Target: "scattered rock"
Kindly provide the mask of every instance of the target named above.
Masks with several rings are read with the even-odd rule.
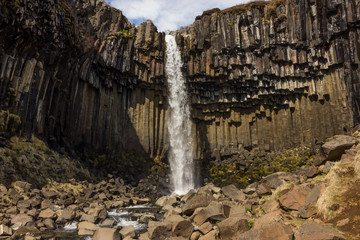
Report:
[[[93,235],[95,231],[99,229],[99,227],[94,224],[90,222],[80,222],[77,227],[78,229],[78,235],[82,236],[85,235]]]
[[[344,150],[350,149],[353,145],[357,143],[356,139],[350,136],[342,135],[338,136],[335,136],[330,139],[324,144],[321,147],[327,158],[326,160],[332,161],[333,160],[340,159],[341,155],[346,151]]]
[[[12,229],[9,227],[3,224],[1,224],[0,227],[0,236],[11,236],[12,234]]]
[[[192,214],[196,208],[203,207],[207,207],[210,203],[210,202],[215,200],[215,198],[209,193],[196,193],[195,196],[194,196],[187,201],[182,208],[182,212],[186,215],[188,215],[188,216]]]
[[[246,198],[245,194],[241,191],[242,190],[237,189],[235,185],[231,184],[231,185],[226,186],[222,188],[222,193],[223,191],[224,195],[235,201],[241,202],[245,200]]]
[[[93,240],[121,240],[119,232],[115,229],[111,228],[101,228],[97,229],[93,237]]]
[[[295,239],[298,240],[344,240],[346,239],[343,235],[324,225],[313,222],[305,222],[305,223],[301,225],[299,229],[295,234]]]
[[[249,230],[250,230],[249,224],[248,220],[240,217],[231,217],[224,220],[217,224],[218,228],[219,228],[220,236],[224,239],[230,239],[240,234]]]
[[[124,228],[120,230],[120,234],[122,237],[123,238],[130,237],[134,238],[136,236],[135,229],[133,226],[128,226],[124,227]]]

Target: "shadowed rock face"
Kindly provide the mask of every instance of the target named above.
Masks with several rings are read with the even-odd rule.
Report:
[[[208,11],[196,19],[193,25],[177,31],[177,41],[182,51],[189,92],[192,102],[193,134],[196,141],[195,158],[206,158],[219,151],[221,155],[229,154],[242,147],[275,150],[309,144],[333,135],[349,131],[354,124],[359,122],[359,71],[358,66],[360,55],[359,40],[360,6],[352,0],[326,1],[288,1],[258,2],[221,11]],[[73,0],[17,1],[0,0],[0,106],[21,115],[23,133],[29,135],[33,133],[45,138],[55,146],[63,146],[70,150],[127,150],[150,156],[165,155],[167,148],[167,93],[164,68],[165,33],[159,33],[150,20],[136,28],[119,11],[108,6],[103,1],[89,0],[77,1]]]

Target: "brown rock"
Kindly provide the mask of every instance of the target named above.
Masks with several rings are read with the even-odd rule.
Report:
[[[253,229],[261,229],[271,224],[279,222],[283,220],[283,215],[280,210],[276,210],[278,211],[271,212],[266,214],[255,220],[253,227]]]
[[[128,226],[124,227],[124,228],[120,230],[120,234],[122,237],[123,238],[130,237],[134,238],[136,236],[135,229],[133,226]]]
[[[30,216],[26,214],[19,214],[12,216],[11,220],[11,224],[14,224],[13,229],[16,229],[21,226],[26,226],[28,224],[33,222],[33,218]]]
[[[170,223],[172,226],[172,230],[171,228],[172,233],[172,237],[182,237],[188,239],[193,231],[194,228],[190,221],[189,221],[178,215],[174,215],[169,217],[164,220],[164,223]]]
[[[199,225],[198,229],[201,233],[205,235],[206,234],[212,230],[213,228],[212,224],[210,222],[207,222],[203,223],[200,227]]]
[[[330,228],[330,227],[313,222],[304,222],[300,227],[298,231],[296,232],[295,237],[296,240],[342,240],[346,239],[343,235],[337,232]]]
[[[56,217],[56,213],[49,208],[47,209],[46,209],[40,212],[39,217],[40,218],[54,218]]]
[[[58,211],[57,216],[58,214],[58,217],[56,221],[56,223],[64,224],[65,223],[70,221],[74,219],[75,215],[75,212],[70,208],[66,208],[66,209]]]
[[[1,224],[0,227],[0,236],[11,236],[12,234],[12,228],[9,227],[3,224]]]
[[[282,196],[280,197],[279,202],[280,204],[284,209],[297,210],[306,203],[306,197],[310,190],[309,188],[303,185],[299,185],[301,186],[296,186],[288,192]]]
[[[235,185],[231,184],[231,185],[226,186],[222,188],[222,193],[223,191],[224,195],[230,198],[235,201],[241,202],[245,200],[246,199],[245,195],[241,190],[237,189]]]
[[[322,185],[318,184],[320,185],[315,185],[308,195],[306,196],[306,200],[304,205],[299,208],[299,212],[301,217],[304,218],[308,218],[317,213],[317,210],[316,203],[320,195],[322,189]]]
[[[193,220],[195,224],[199,226],[205,222],[209,220],[215,220],[213,221],[221,220],[225,219],[224,210],[222,204],[218,203],[220,202],[212,201],[207,207],[203,209],[198,212],[194,216]]]
[[[292,240],[293,238],[293,232],[291,228],[283,223],[274,223],[272,224],[264,227],[260,229],[253,229],[250,231],[241,234],[233,238],[233,240],[276,240]]]
[[[326,156],[327,156],[327,160],[333,161],[332,160],[340,159],[341,155],[346,151],[344,150],[350,149],[357,141],[356,139],[350,136],[342,135],[338,136],[336,136],[322,145],[322,149]]]
[[[235,236],[247,231],[250,230],[249,224],[248,220],[241,217],[230,217],[226,219],[217,224],[222,239],[230,239]]]
[[[154,223],[153,226],[149,227],[148,231],[149,233],[149,238],[152,240],[164,240],[172,236],[172,224],[170,223]]]
[[[119,232],[115,229],[109,228],[99,228],[95,233],[93,237],[93,240],[121,240]]]
[[[43,188],[41,192],[43,196],[47,199],[55,199],[58,195],[55,191],[49,190]]]
[[[264,183],[262,183],[258,185],[256,190],[256,194],[257,193],[259,197],[266,195],[271,195],[272,193],[270,186]]]
[[[210,232],[205,235],[200,237],[199,240],[218,240],[218,232],[215,230],[214,230]]]
[[[194,211],[196,208],[203,207],[207,207],[210,203],[210,202],[215,200],[211,193],[197,193],[196,195],[191,198],[186,202],[182,208],[183,213],[186,215],[191,215]]]
[[[54,230],[56,228],[53,220],[48,218],[47,218],[43,220],[43,222],[46,228],[50,230]]]
[[[78,235],[82,236],[85,235],[93,235],[95,231],[99,229],[99,227],[94,224],[90,222],[80,222],[77,227],[78,229]]]

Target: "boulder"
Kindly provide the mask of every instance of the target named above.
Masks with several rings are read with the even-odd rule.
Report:
[[[216,221],[225,219],[224,208],[223,210],[223,205],[216,201],[212,201],[206,208],[202,209],[194,215],[193,222],[197,225],[199,226],[205,222],[209,220],[211,220]]]
[[[279,202],[281,207],[288,210],[299,210],[299,208],[306,204],[306,197],[309,192],[310,192],[310,188],[304,185],[298,185],[294,187],[288,192],[279,198]]]
[[[265,183],[262,183],[258,185],[256,189],[256,193],[257,193],[259,197],[266,195],[270,195],[272,194],[271,187]]]
[[[18,214],[13,216],[12,216],[11,220],[11,224],[13,224],[13,226],[12,228],[16,230],[17,229],[21,226],[25,226],[33,222],[34,221],[32,217],[26,214]]]
[[[191,198],[186,202],[185,203],[182,208],[182,212],[186,215],[188,215],[188,216],[192,214],[196,208],[203,207],[207,207],[210,203],[210,202],[215,200],[211,193],[197,193],[196,195]]]
[[[150,221],[151,220],[155,220],[156,218],[154,215],[150,214],[144,214],[146,215],[141,215],[141,217],[139,219],[139,223],[146,223]]]
[[[124,228],[120,230],[120,234],[122,237],[123,238],[130,237],[134,238],[136,236],[135,229],[133,226],[128,226],[124,227]]]
[[[293,238],[293,232],[291,228],[283,223],[272,223],[274,224],[267,225],[260,229],[253,229],[249,231],[243,233],[233,238],[233,240],[276,240],[292,240]]]
[[[116,222],[112,219],[106,219],[102,221],[100,225],[102,227],[113,227],[115,223]]]
[[[343,135],[339,135],[341,136],[336,136],[332,138],[322,145],[322,149],[327,158],[325,159],[331,161],[333,160],[340,159],[341,155],[346,151],[344,150],[350,149],[353,145],[357,143],[357,141],[354,137]]]
[[[74,219],[75,215],[75,213],[71,208],[67,208],[63,210],[59,210],[57,213],[58,217],[56,220],[56,223],[61,224],[63,224],[70,221]]]
[[[49,207],[48,209],[42,210],[39,215],[39,218],[54,218],[56,217],[56,213],[52,210]]]
[[[234,201],[242,202],[243,201],[246,199],[246,195],[234,185],[232,184],[227,186],[226,186],[222,188],[222,191],[224,195],[228,197]]]
[[[216,240],[220,239],[218,237],[218,232],[216,230],[212,230],[214,231],[211,231],[205,235],[202,236],[198,239],[201,240]]]
[[[26,200],[20,200],[17,202],[17,206],[18,208],[22,208],[29,209],[31,206],[30,201]]]
[[[202,234],[200,232],[196,231],[195,232],[194,231],[190,237],[190,240],[198,240]]]
[[[42,195],[47,199],[55,199],[58,195],[55,191],[46,189],[43,188],[41,191]]]
[[[209,222],[207,222],[203,223],[200,227],[199,225],[198,230],[199,231],[203,234],[205,235],[206,234],[212,230],[213,229],[213,225]]]
[[[14,233],[12,233],[12,228],[9,227],[3,224],[1,224],[0,227],[0,236],[10,236]]]
[[[93,240],[121,240],[119,232],[115,229],[111,228],[99,228],[95,233],[93,237]]]
[[[151,240],[164,240],[171,237],[172,235],[172,224],[170,223],[155,223],[150,226],[150,223],[148,228],[149,238]]]
[[[85,235],[93,235],[95,231],[99,229],[99,227],[94,224],[90,222],[80,222],[77,227],[78,231],[78,235],[82,236]]]
[[[346,239],[343,235],[339,233],[327,226],[313,222],[304,222],[300,227],[298,231],[296,232],[295,237],[296,240],[344,240]]]
[[[32,185],[29,183],[22,181],[16,181],[17,182],[14,182],[13,186],[15,186],[13,187],[17,189],[21,189],[25,192],[28,192],[31,188]]]
[[[46,228],[50,230],[54,230],[56,228],[55,225],[54,221],[52,219],[48,218],[47,218],[43,220],[43,222]]]
[[[246,212],[246,208],[244,206],[240,205],[234,205],[236,206],[231,206],[229,213],[229,217],[241,217],[246,218],[247,216]]]
[[[319,185],[315,185],[310,192],[306,197],[306,200],[304,205],[299,208],[299,212],[301,217],[304,218],[309,218],[313,215],[317,213],[317,209],[316,204],[319,197],[322,189],[322,185],[318,184]]]
[[[190,221],[189,221],[178,215],[173,215],[164,220],[164,223],[170,223],[172,226],[171,230],[172,232],[172,237],[180,237],[188,239],[193,231],[194,228]]]
[[[249,224],[248,220],[241,217],[230,217],[226,219],[217,224],[217,225],[219,229],[220,235],[222,239],[230,239],[235,236],[247,231],[250,230]]]
[[[255,220],[253,227],[253,229],[261,229],[265,227],[274,223],[280,222],[284,219],[283,215],[280,210],[276,210],[278,211],[271,212],[266,214]]]

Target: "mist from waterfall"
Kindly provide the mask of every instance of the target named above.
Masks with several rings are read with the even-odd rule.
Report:
[[[185,80],[181,70],[182,64],[180,51],[176,43],[175,37],[167,34],[165,38],[167,47],[166,50],[166,71],[169,94],[168,98],[170,114],[168,118],[167,125],[170,138],[169,161],[171,169],[171,173],[173,188],[173,192],[176,194],[184,194],[195,187],[194,176],[195,169],[193,159],[193,140],[191,134],[192,123],[190,119],[190,106],[186,89]]]

